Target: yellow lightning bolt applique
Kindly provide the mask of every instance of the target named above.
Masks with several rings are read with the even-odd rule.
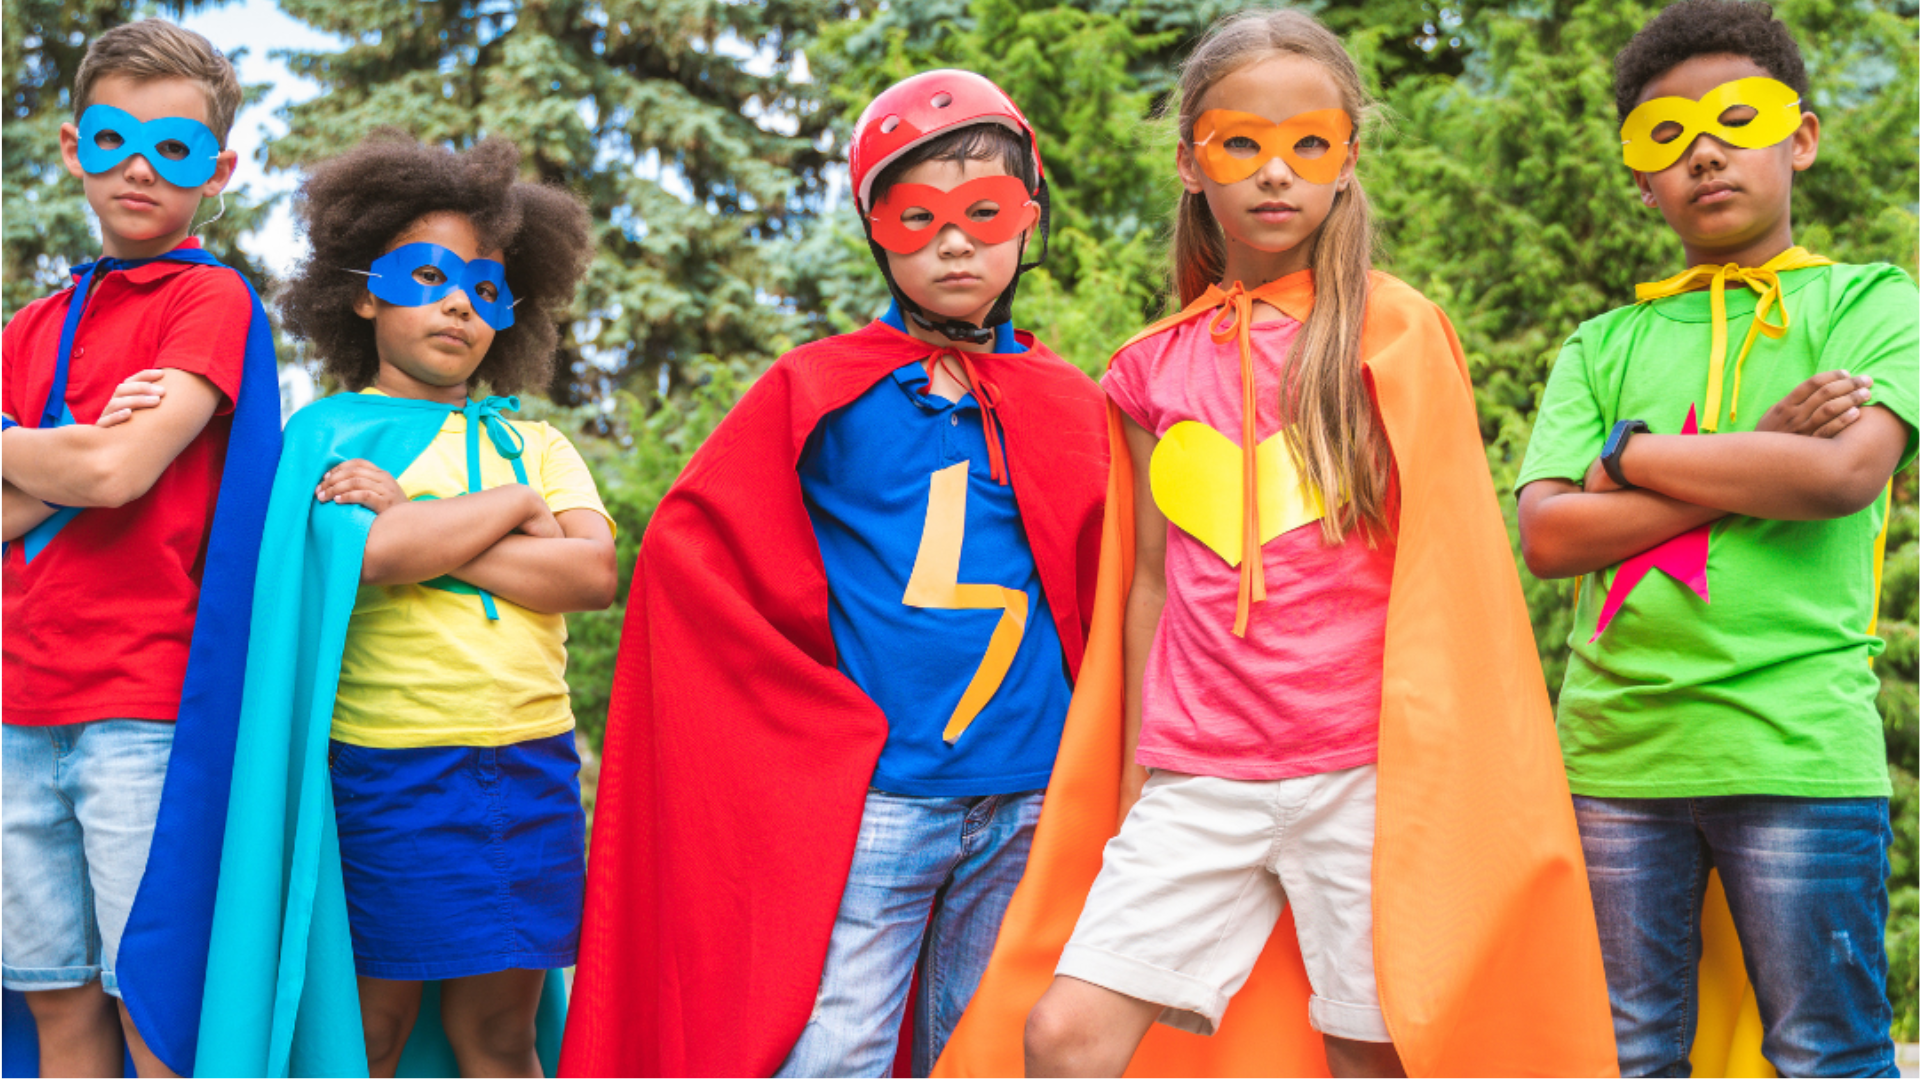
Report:
[[[965,515],[968,486],[968,464],[963,462],[932,473],[925,525],[913,569],[902,600],[904,605],[928,609],[1003,611],[980,664],[950,718],[942,737],[950,745],[961,736],[1004,681],[1025,632],[1029,601],[1025,592],[996,585],[958,583],[958,575],[965,530]]]

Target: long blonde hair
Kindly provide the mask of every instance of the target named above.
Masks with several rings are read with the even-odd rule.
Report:
[[[1341,543],[1349,529],[1363,524],[1369,538],[1387,526],[1391,457],[1362,374],[1360,343],[1370,284],[1374,233],[1368,200],[1356,174],[1344,190],[1336,193],[1330,212],[1312,241],[1315,304],[1288,356],[1282,386],[1284,438],[1306,484],[1322,495],[1329,510],[1320,523],[1326,544]],[[1191,148],[1194,124],[1208,90],[1233,71],[1276,54],[1296,55],[1319,63],[1333,78],[1356,129],[1354,148],[1372,107],[1354,63],[1336,37],[1311,16],[1295,9],[1241,11],[1216,22],[1180,69],[1178,127],[1181,142]],[[1226,265],[1226,240],[1203,193],[1181,192],[1172,235],[1171,282],[1184,307],[1220,281]]]

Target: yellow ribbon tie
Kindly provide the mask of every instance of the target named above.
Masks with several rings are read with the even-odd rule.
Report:
[[[1747,268],[1734,264],[1696,266],[1665,280],[1636,285],[1637,300],[1642,303],[1705,288],[1710,290],[1712,318],[1712,346],[1705,403],[1698,419],[1701,431],[1716,432],[1720,416],[1728,332],[1725,292],[1728,281],[1749,287],[1758,294],[1751,325],[1734,363],[1733,401],[1728,410],[1729,419],[1736,419],[1744,361],[1760,334],[1776,340],[1784,337],[1789,329],[1790,318],[1778,274],[1794,270],[1831,265],[1833,261],[1795,246],[1772,258],[1759,268]],[[1779,323],[1767,322],[1767,315],[1777,303],[1779,311]]]

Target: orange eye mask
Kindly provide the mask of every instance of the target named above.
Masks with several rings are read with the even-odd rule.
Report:
[[[1252,176],[1270,159],[1279,156],[1297,176],[1313,184],[1332,184],[1345,163],[1353,132],[1352,120],[1343,109],[1327,109],[1298,114],[1279,124],[1254,114],[1216,108],[1203,113],[1195,120],[1192,150],[1203,172],[1218,184],[1233,184]]]
[[[1040,209],[1022,181],[1013,175],[978,177],[947,191],[925,184],[895,184],[875,206],[868,219],[873,240],[890,252],[905,255],[920,251],[951,223],[982,244],[1003,244],[1036,222]]]

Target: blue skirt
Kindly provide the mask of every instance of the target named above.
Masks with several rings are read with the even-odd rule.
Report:
[[[372,748],[333,741],[329,757],[343,871],[357,971],[362,976],[396,980],[450,979],[514,969],[544,970],[572,966],[576,961],[584,898],[585,832],[573,732],[501,747]]]

